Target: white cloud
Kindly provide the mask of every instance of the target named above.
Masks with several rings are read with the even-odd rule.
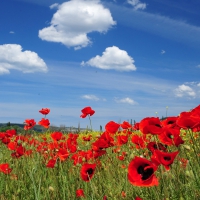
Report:
[[[134,105],[139,104],[137,102],[132,99],[128,97],[121,99],[115,98],[115,101],[118,103],[124,103]]]
[[[200,87],[200,83],[198,83],[197,86]]]
[[[127,0],[127,4],[128,3],[133,6],[134,10],[139,10],[139,9],[143,10],[146,9],[146,3],[141,3],[140,0]]]
[[[39,37],[43,40],[62,43],[68,47],[74,47],[75,49],[79,49],[88,46],[91,42],[90,38],[86,35],[91,32],[97,31],[98,32],[103,33],[107,32],[109,28],[116,24],[111,15],[109,9],[105,8],[100,4],[100,0],[71,0],[62,4],[58,6],[58,10],[53,16],[50,26],[39,30]]]
[[[11,34],[12,34],[16,33],[13,31],[8,32]]]
[[[180,85],[179,84],[178,88],[176,88],[174,92],[176,93],[174,94],[178,97],[182,97],[187,96],[194,98],[196,97],[196,94],[194,90],[190,87],[184,84]]]
[[[94,95],[83,95],[82,98],[85,99],[97,101],[99,101],[99,98]]]
[[[200,68],[200,64],[195,67]]]
[[[39,57],[37,53],[30,51],[22,51],[22,49],[21,45],[15,44],[3,44],[5,45],[0,45],[0,75],[3,74],[9,74],[11,69],[13,69],[21,71],[24,73],[31,73],[39,71],[42,72],[47,72],[47,67],[44,61]]]
[[[59,4],[57,3],[55,3],[49,6],[50,8],[51,9],[58,8]]]
[[[122,50],[115,46],[111,47],[107,47],[103,53],[103,55],[101,56],[97,55],[97,56],[90,59],[89,61],[85,62],[83,61],[81,64],[82,66],[87,65],[98,68],[108,70],[108,69],[112,69],[120,71],[131,71],[136,70],[136,67],[135,67],[133,58],[129,56],[127,52],[124,50]]]
[[[165,50],[161,50],[161,54],[165,54],[167,52]]]

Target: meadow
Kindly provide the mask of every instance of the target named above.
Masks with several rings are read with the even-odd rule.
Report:
[[[191,110],[182,112],[177,116],[166,117],[163,121],[156,117],[147,117],[132,125],[125,121],[120,124],[113,121],[108,122],[102,132],[92,131],[92,116],[96,113],[91,107],[87,107],[82,110],[81,118],[89,118],[91,128],[83,132],[64,134],[58,131],[51,132],[49,129],[50,123],[47,117],[51,110],[45,107],[39,111],[44,117],[37,124],[33,118],[25,120],[24,130],[19,132],[12,128],[4,132],[0,132],[0,200],[71,200],[75,199],[100,200],[200,200],[200,149],[199,145],[200,139],[199,135],[200,129],[200,105]],[[44,129],[43,133],[38,133],[32,130],[36,124],[41,125]]]

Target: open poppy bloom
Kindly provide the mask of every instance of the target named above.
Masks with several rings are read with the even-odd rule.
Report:
[[[84,118],[88,115],[92,116],[95,112],[94,109],[93,111],[91,107],[85,107],[85,108],[81,110],[82,113],[83,114],[79,116],[82,118]]]
[[[25,123],[24,130],[28,130],[32,128],[36,125],[36,123],[34,119],[26,119],[24,123]]]
[[[152,153],[156,150],[167,151],[167,145],[161,144],[163,143],[155,142],[149,142],[147,145],[147,147]]]
[[[90,181],[94,174],[96,166],[96,164],[92,164],[87,163],[83,164],[80,172],[80,173],[82,180],[86,181],[86,182]]]
[[[51,138],[56,141],[62,140],[61,139],[63,135],[61,132],[56,131],[56,132],[51,133]]]
[[[192,129],[197,127],[200,126],[200,114],[196,114],[198,113],[193,111],[189,112],[184,112],[180,113],[180,115],[176,122],[178,126],[184,129]]]
[[[169,145],[169,146],[174,145],[178,147],[179,145],[184,143],[184,142],[180,136],[180,130],[175,128],[167,128],[167,126],[164,130],[164,132],[162,134],[158,135],[159,140],[164,144]]]
[[[138,157],[136,156],[130,163],[128,167],[128,179],[130,182],[132,184],[136,186],[141,186],[146,187],[158,185],[158,181],[154,173],[157,169],[157,166],[155,165],[150,161],[144,158]]]
[[[43,109],[39,110],[40,113],[44,115],[45,115],[49,114],[50,110],[49,108],[41,108]]]
[[[144,134],[148,134],[157,135],[161,134],[163,131],[162,125],[160,119],[157,117],[147,117],[143,119],[142,119],[140,123],[139,122],[139,127],[140,131]]]
[[[171,169],[168,167],[173,163],[175,158],[179,152],[178,151],[169,153],[170,152],[164,152],[157,150],[156,149],[153,153],[153,154],[152,158],[151,158],[153,162],[161,164],[165,167],[166,171],[167,170]]]
[[[42,118],[38,123],[40,125],[44,127],[45,128],[49,128],[50,123],[48,119],[46,119]]]
[[[132,128],[132,126],[129,122],[125,121],[121,124],[119,125],[124,129],[128,129]]]
[[[115,134],[118,130],[120,126],[121,125],[113,121],[109,121],[111,122],[108,122],[105,126],[106,131],[110,133]]]

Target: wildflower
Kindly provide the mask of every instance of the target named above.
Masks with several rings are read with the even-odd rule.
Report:
[[[48,119],[46,119],[42,118],[38,123],[40,125],[44,127],[45,128],[49,128],[50,123]]]
[[[43,109],[39,110],[40,113],[44,115],[45,115],[49,114],[50,110],[49,108],[41,108]]]
[[[128,167],[128,179],[130,182],[132,184],[136,186],[145,186],[147,187],[156,185],[156,186],[158,185],[158,181],[154,173],[157,169],[157,166],[155,165],[150,161],[144,158],[138,157],[136,156],[130,163]]]
[[[136,197],[135,200],[144,200],[142,198],[138,197]]]
[[[128,129],[132,128],[132,126],[129,122],[125,121],[121,124],[119,125],[124,129]]]
[[[131,139],[131,142],[136,145],[136,148],[138,149],[142,148],[140,149],[144,149],[146,146],[145,141],[146,143],[146,135],[141,136],[135,135],[133,135]]]
[[[96,166],[96,164],[92,164],[87,163],[83,164],[80,172],[80,173],[82,180],[86,181],[86,182],[90,181],[94,174]]]
[[[81,197],[85,197],[83,189],[77,189],[76,192],[76,197],[79,197],[77,198]]]
[[[184,129],[193,129],[199,126],[200,124],[200,116],[198,115],[193,111],[194,112],[190,111],[192,112],[184,112],[180,113],[180,115],[176,122],[178,126]]]
[[[82,114],[82,115],[79,116],[82,118],[88,117],[87,116],[87,115],[91,116],[95,113],[94,109],[93,111],[91,107],[85,107],[85,108],[81,110]]]
[[[54,159],[50,159],[47,164],[46,167],[49,168],[54,168],[55,164],[56,164],[56,160]]]
[[[105,126],[106,131],[110,133],[115,134],[118,130],[120,126],[121,125],[113,121],[109,121],[111,122],[108,122]]]
[[[32,128],[36,125],[36,123],[34,119],[26,119],[24,123],[25,123],[24,130],[28,130]]]
[[[139,127],[140,131],[144,134],[148,134],[157,135],[161,134],[163,132],[163,128],[160,120],[158,117],[149,117],[142,119],[140,123],[139,122]]]
[[[147,146],[147,147],[152,153],[156,150],[160,150],[165,151],[167,150],[167,145],[163,145],[162,143],[153,142],[149,142]]]
[[[54,132],[51,134],[51,138],[56,141],[62,140],[61,139],[63,135],[61,132]]]
[[[163,132],[159,135],[158,136],[159,140],[164,144],[168,145],[169,146],[174,145],[178,147],[179,145],[184,143],[184,142],[180,136],[180,130],[172,128],[165,128]]]
[[[169,167],[173,162],[176,156],[179,152],[178,151],[169,153],[168,152],[164,152],[157,150],[156,149],[153,153],[152,160],[161,164],[167,169],[165,170],[169,170]]]
[[[0,164],[0,172],[3,172],[5,174],[9,174],[12,170],[13,169],[9,168],[9,164],[7,163],[2,163],[4,164]]]

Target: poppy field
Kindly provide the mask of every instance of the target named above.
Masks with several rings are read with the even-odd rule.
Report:
[[[199,135],[200,131],[200,105],[191,110],[182,112],[177,116],[169,116],[162,120],[157,117],[146,117],[133,125],[126,121],[120,124],[113,121],[108,122],[105,126],[103,132],[92,131],[92,117],[96,112],[90,107],[86,107],[81,110],[80,118],[89,118],[90,128],[86,131],[78,133],[71,133],[65,134],[58,131],[50,132],[50,121],[46,118],[50,113],[50,108],[42,108],[39,112],[43,117],[38,123],[33,119],[25,119],[24,123],[24,131],[18,133],[15,129],[11,129],[4,132],[0,132],[0,200],[71,200],[75,199],[98,200],[189,200],[200,200],[200,139]],[[38,133],[32,130],[36,123],[44,127],[43,133]]]

